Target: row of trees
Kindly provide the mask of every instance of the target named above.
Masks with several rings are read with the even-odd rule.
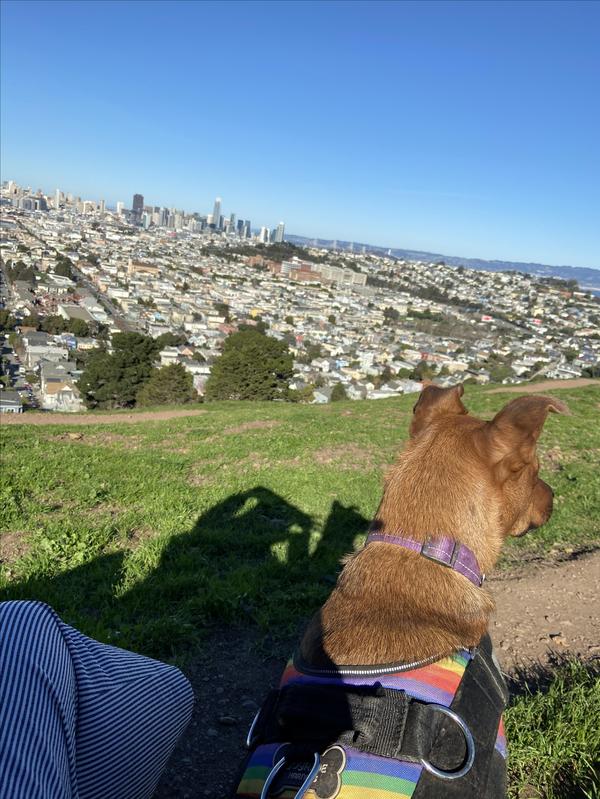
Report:
[[[179,364],[161,368],[154,367],[157,355],[164,346],[182,343],[171,333],[156,339],[136,333],[120,333],[113,336],[111,354],[104,349],[90,352],[78,385],[88,409],[102,409],[199,401],[191,375]],[[303,398],[298,393],[290,391],[289,384],[293,374],[293,357],[285,343],[267,336],[257,329],[248,327],[229,336],[225,341],[221,356],[216,359],[206,385],[205,400],[278,400],[297,401]]]
[[[154,363],[159,351],[168,343],[180,343],[179,337],[169,333],[156,339],[137,333],[117,333],[112,338],[113,353],[109,353],[104,349],[91,352],[80,380],[78,386],[87,407],[91,409],[109,409],[139,405],[154,405],[198,401],[198,396],[193,386],[193,378],[180,363],[156,369]]]

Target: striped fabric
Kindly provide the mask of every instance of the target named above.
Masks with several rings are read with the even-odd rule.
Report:
[[[292,661],[288,662],[280,682],[280,687],[300,683],[365,686],[380,683],[383,687],[404,691],[418,700],[450,706],[472,656],[468,651],[463,650],[433,663],[411,669],[397,669],[384,674],[361,674],[361,668],[354,673],[330,675],[307,674],[300,671]],[[415,791],[423,767],[418,764],[375,756],[344,746],[345,763],[341,776],[341,787],[335,799],[410,799]],[[237,796],[247,799],[258,799],[264,783],[275,764],[282,756],[284,744],[259,745],[252,754],[237,790]],[[495,748],[505,757],[506,749],[503,726],[501,721]],[[295,789],[277,793],[278,799],[291,799],[295,794]],[[317,799],[315,791],[310,788],[305,795],[306,799]]]
[[[154,660],[94,641],[63,623],[51,608],[40,602],[0,602],[0,799],[148,799],[153,793],[168,758],[191,716],[193,701],[191,686],[179,670]]]

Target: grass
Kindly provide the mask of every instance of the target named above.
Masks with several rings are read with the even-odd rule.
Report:
[[[510,799],[597,799],[600,793],[600,667],[587,667],[576,660],[559,664],[557,668],[535,676],[532,687],[526,685],[524,693],[513,701],[505,716],[507,736],[510,743],[509,762]],[[531,680],[530,675],[524,675],[527,683]]]
[[[205,413],[194,417],[130,424],[121,423],[90,425],[2,426],[0,598],[36,598],[50,603],[65,620],[97,639],[180,663],[210,646],[209,632],[229,624],[252,626],[273,638],[287,636],[324,601],[334,582],[341,556],[361,543],[381,495],[383,470],[394,458],[406,438],[414,397],[308,407],[271,403],[218,403],[201,406]],[[586,772],[599,750],[593,723],[599,716],[597,682],[577,663],[560,670],[551,686],[519,697],[507,713],[512,797],[523,799],[522,786],[533,785],[544,799],[591,798],[594,790]],[[599,387],[560,390],[559,396],[571,406],[572,417],[550,416],[541,440],[542,475],[556,491],[554,516],[543,529],[524,538],[509,540],[500,568],[599,545],[600,474]],[[489,394],[478,388],[467,390],[466,404],[475,413],[488,419],[515,395]]]
[[[207,404],[203,415],[152,423],[88,426],[4,426],[0,488],[3,561],[0,576],[0,597],[35,597],[51,603],[65,619],[95,637],[163,658],[179,658],[197,647],[204,632],[216,624],[233,622],[254,623],[286,633],[320,604],[331,589],[340,557],[361,541],[381,495],[382,470],[392,461],[405,439],[414,397],[393,400],[308,406],[268,403]],[[600,432],[594,423],[600,391],[594,386],[560,392],[573,411],[572,417],[550,416],[542,438],[543,474],[556,491],[556,510],[549,524],[534,535],[508,542],[505,563],[593,546],[598,540]],[[467,393],[467,404],[477,414],[489,417],[511,397],[474,390]]]

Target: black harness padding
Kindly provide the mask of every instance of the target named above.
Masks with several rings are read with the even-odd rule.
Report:
[[[469,728],[475,743],[475,760],[471,769],[464,777],[452,781],[442,780],[426,771],[422,775],[413,794],[413,799],[503,799],[506,795],[506,771],[505,760],[495,747],[500,718],[508,700],[508,693],[504,679],[493,657],[490,637],[486,633],[465,672],[450,708],[460,716]],[[464,745],[463,736],[451,720],[444,718],[428,759],[439,768],[447,769],[452,767],[451,760],[457,748]]]
[[[255,723],[253,745],[283,742],[289,743],[290,761],[296,752],[298,761],[337,744],[378,756],[417,763],[424,759],[440,770],[451,772],[460,769],[468,756],[464,734],[457,723],[430,704],[417,700],[403,691],[385,688],[377,683],[371,686],[333,685],[304,683],[294,683],[269,693]],[[487,634],[480,643],[466,669],[450,707],[467,724],[475,743],[475,761],[465,776],[450,780],[433,775],[424,768],[412,799],[504,799],[506,792],[505,763],[495,746],[501,716],[508,699],[508,693],[502,676],[493,658],[490,638]]]

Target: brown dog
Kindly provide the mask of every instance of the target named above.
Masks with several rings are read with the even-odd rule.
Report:
[[[546,522],[552,513],[553,490],[538,477],[539,463],[536,454],[536,443],[549,412],[567,413],[566,405],[553,398],[535,395],[513,399],[488,423],[470,415],[462,402],[463,386],[442,389],[432,385],[425,388],[416,403],[407,446],[387,475],[383,497],[371,527],[384,534],[404,533],[422,541],[428,535],[450,536],[467,545],[474,553],[484,574],[492,571],[506,536],[520,536]],[[420,660],[476,645],[487,630],[493,603],[489,594],[452,571],[405,549],[380,543],[370,545],[348,559],[334,591],[308,629],[300,647],[306,663],[367,664]]]
[[[309,624],[296,657],[261,712],[251,738],[253,749],[236,796],[306,797],[312,799],[389,799],[393,797],[479,799],[505,796],[504,744],[500,718],[507,694],[486,634],[494,602],[482,585],[482,574],[493,569],[506,536],[519,536],[545,523],[552,513],[553,490],[539,478],[536,443],[549,412],[568,412],[565,404],[545,396],[520,397],[507,404],[489,423],[469,415],[462,402],[463,386],[448,389],[426,386],[416,403],[407,446],[386,476],[384,493],[364,548],[348,557],[333,593]],[[449,562],[441,562],[434,547],[450,548]]]

